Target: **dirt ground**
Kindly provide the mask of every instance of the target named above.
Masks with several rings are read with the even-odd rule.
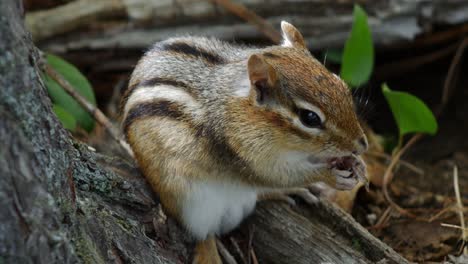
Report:
[[[388,244],[410,261],[429,263],[445,261],[449,259],[448,255],[459,255],[463,246],[460,229],[440,226],[442,223],[460,226],[460,221],[457,213],[453,180],[453,171],[455,164],[458,168],[459,180],[459,187],[464,205],[465,216],[467,211],[466,206],[468,202],[468,141],[466,137],[468,133],[468,106],[465,101],[468,99],[467,78],[466,74],[468,64],[466,58],[460,66],[460,71],[449,102],[439,117],[439,132],[434,136],[426,136],[414,145],[402,158],[421,169],[423,173],[418,173],[403,166],[399,167],[395,174],[390,190],[391,196],[398,205],[410,212],[412,216],[402,214],[397,210],[391,209],[385,200],[380,186],[372,186],[370,192],[361,191],[358,196],[353,211],[353,216],[372,233]],[[425,65],[413,71],[405,73],[409,78],[398,76],[388,82],[395,89],[406,89],[424,99],[434,109],[438,106],[446,73],[451,60],[443,60],[432,64]],[[375,114],[387,111],[381,97],[377,96],[373,100],[375,110],[374,115],[370,120],[371,126],[379,133],[386,134],[394,128],[388,114],[384,114],[376,119]]]

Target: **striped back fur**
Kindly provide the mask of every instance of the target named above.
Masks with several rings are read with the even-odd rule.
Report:
[[[162,191],[170,179],[173,188],[174,175],[187,174],[189,178],[230,177],[254,185],[283,187],[302,185],[320,173],[319,169],[304,165],[311,156],[322,158],[348,155],[361,147],[364,136],[355,113],[351,93],[342,81],[323,67],[306,49],[300,32],[286,33],[285,44],[262,49],[231,45],[212,38],[192,37],[173,38],[156,44],[146,53],[136,66],[122,100],[123,130],[136,155],[140,166],[157,190]],[[272,99],[265,104],[258,103],[258,90],[254,89],[247,65],[253,54],[258,54],[275,74],[275,82],[267,93]],[[304,107],[314,109],[324,118],[324,129],[309,129],[300,123],[297,110]],[[187,184],[180,178],[180,186]]]

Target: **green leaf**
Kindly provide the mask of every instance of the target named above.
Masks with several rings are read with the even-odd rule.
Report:
[[[406,92],[394,91],[390,90],[386,84],[382,84],[382,89],[384,96],[389,104],[394,117],[399,128],[400,136],[401,137],[408,133],[419,132],[434,135],[437,131],[438,127],[436,119],[431,111],[422,100]]]
[[[75,131],[76,129],[76,124],[77,126],[76,120],[73,116],[64,109],[61,107],[55,104],[53,106],[53,110],[56,115],[61,122],[64,127],[65,128],[71,131]]]
[[[373,69],[374,59],[374,51],[371,33],[368,25],[366,12],[358,5],[355,4],[353,14],[353,23],[350,35],[346,42],[343,55],[341,71],[340,75],[344,79],[346,83],[352,87],[357,87],[365,83],[369,80]]]
[[[332,49],[326,51],[324,57],[324,61],[330,61],[333,63],[337,64],[341,64],[342,63],[343,51],[342,49]]]
[[[78,125],[89,132],[94,128],[94,120],[91,115],[87,113],[85,109],[80,106],[78,102],[65,92],[61,86],[47,75],[42,77],[47,87],[48,92],[53,102],[65,110],[75,118]],[[59,73],[75,88],[77,92],[87,99],[91,103],[95,105],[96,102],[93,90],[89,82],[76,67],[56,56],[49,54],[47,56],[47,63]]]

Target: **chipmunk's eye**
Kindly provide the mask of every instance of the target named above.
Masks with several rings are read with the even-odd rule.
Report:
[[[322,127],[322,123],[321,119],[318,114],[312,111],[304,109],[299,109],[299,118],[303,124],[307,127],[314,128],[318,128]]]

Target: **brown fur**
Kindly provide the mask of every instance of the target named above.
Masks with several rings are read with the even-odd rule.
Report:
[[[222,264],[221,258],[220,257],[217,251],[216,240],[213,236],[209,238],[196,244],[194,257],[193,264]]]
[[[284,188],[308,185],[321,180],[332,186],[337,186],[337,177],[327,168],[304,172],[294,167],[285,168],[280,157],[289,153],[308,153],[324,158],[347,155],[353,152],[361,153],[365,148],[357,143],[364,136],[356,116],[350,91],[347,86],[310,55],[301,34],[291,25],[283,22],[282,27],[286,40],[293,46],[276,46],[260,49],[229,45],[214,39],[188,37],[171,39],[157,44],[142,58],[135,69],[123,100],[123,106],[129,105],[136,91],[150,87],[153,94],[164,97],[156,99],[141,97],[124,114],[124,126],[128,142],[133,148],[138,164],[154,190],[158,193],[167,212],[182,221],[182,209],[185,197],[191,192],[193,183],[209,180],[233,182],[250,186]],[[298,126],[294,121],[298,119],[298,100],[306,102],[320,109],[326,118],[319,132],[313,133]],[[215,240],[211,237],[197,244],[195,260],[199,263],[218,263]],[[248,96],[236,96],[241,82],[246,77],[250,82]],[[274,168],[280,163],[279,171]]]

